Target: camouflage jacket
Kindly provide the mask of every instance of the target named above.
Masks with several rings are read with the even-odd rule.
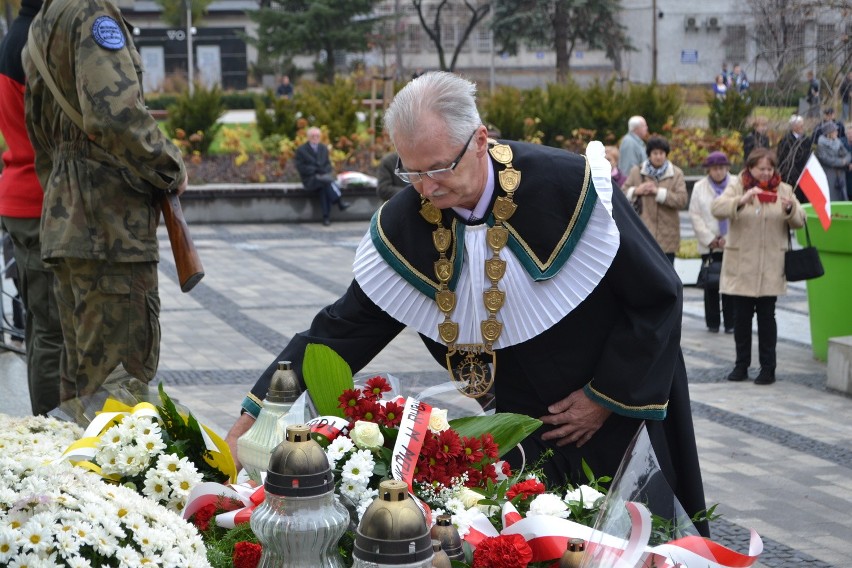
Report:
[[[132,43],[132,36],[117,7],[108,0],[46,0],[41,11],[32,23],[29,49],[39,49],[59,90],[83,118],[84,132],[77,127],[61,108],[25,50],[23,60],[27,83],[26,100],[27,128],[34,147],[36,170],[45,193],[41,226],[42,259],[46,260],[67,257],[125,262],[158,261],[157,229],[160,193],[177,189],[185,177],[185,167],[179,151],[162,132],[146,108],[142,95],[141,58]]]

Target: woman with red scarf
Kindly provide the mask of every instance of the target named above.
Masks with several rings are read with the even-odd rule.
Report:
[[[731,382],[748,380],[748,369],[751,362],[751,332],[753,315],[757,315],[760,372],[754,382],[761,385],[775,383],[777,328],[775,318],[776,297],[786,293],[786,280],[784,274],[784,254],[789,230],[802,227],[805,221],[805,215],[790,186],[781,181],[774,153],[766,148],[757,148],[749,155],[743,171],[729,183],[722,195],[712,203],[711,210],[716,218],[729,220],[729,230],[725,245],[720,285],[720,293],[730,295],[734,303],[736,358],[735,367],[727,377]]]

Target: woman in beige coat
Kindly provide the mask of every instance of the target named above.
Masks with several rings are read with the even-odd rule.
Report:
[[[760,371],[754,384],[772,384],[775,380],[777,329],[775,318],[776,297],[786,293],[786,280],[784,274],[784,254],[787,248],[788,230],[803,227],[805,215],[790,186],[780,181],[774,152],[765,148],[757,148],[749,155],[742,173],[731,181],[720,197],[713,202],[711,210],[716,218],[729,220],[730,225],[724,251],[720,287],[721,293],[731,295],[734,303],[736,359],[734,370],[727,377],[731,382],[748,380],[748,368],[751,362],[751,332],[753,315],[757,314]]]
[[[729,173],[730,161],[722,151],[715,151],[709,154],[703,165],[708,170],[708,175],[696,182],[693,188],[689,205],[689,213],[698,243],[698,251],[701,255],[702,263],[718,263],[716,269],[721,265],[729,223],[725,220],[718,220],[712,215],[711,208],[713,202],[720,197],[733,177]],[[710,284],[704,285],[704,298],[705,320],[708,331],[715,333],[719,331],[722,322],[726,333],[734,333],[733,301],[726,294],[720,294],[718,283],[714,286]],[[720,299],[722,307],[720,311]]]
[[[680,244],[680,226],[679,211],[686,207],[688,199],[684,175],[681,169],[671,163],[667,158],[670,148],[668,141],[661,136],[652,136],[647,140],[646,151],[648,159],[638,166],[633,167],[623,185],[622,190],[633,205],[643,222],[672,263]]]

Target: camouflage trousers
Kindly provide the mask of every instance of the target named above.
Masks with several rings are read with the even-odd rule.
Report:
[[[18,268],[18,280],[25,313],[25,338],[28,384],[33,415],[44,415],[59,405],[59,371],[63,348],[63,338],[54,290],[54,276],[52,270],[41,261],[39,230],[40,219],[3,217],[1,222],[13,241],[15,258]]]
[[[59,258],[53,266],[56,277],[56,292],[65,344],[66,354],[60,369],[60,401],[95,394],[110,376],[130,375],[146,384],[155,376],[159,362],[160,332],[159,318],[160,308],[156,262],[119,263],[73,258]]]

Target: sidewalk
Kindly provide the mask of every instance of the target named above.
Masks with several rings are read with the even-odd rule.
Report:
[[[716,540],[745,553],[751,527],[763,537],[766,548],[759,566],[845,567],[852,554],[850,510],[852,503],[852,399],[824,390],[826,365],[811,358],[805,285],[793,284],[789,295],[779,299],[777,314],[779,329],[777,384],[765,387],[724,381],[735,357],[732,335],[707,333],[704,326],[701,290],[688,287],[685,292],[682,344],[690,379],[695,424],[708,504],[718,503],[722,518],[711,526]],[[368,226],[366,222],[336,222],[332,224],[192,225],[191,230],[206,270],[206,278],[188,295],[179,291],[165,231],[161,233],[162,352],[159,376],[171,395],[193,410],[199,418],[223,435],[238,415],[240,401],[263,369],[273,361],[290,336],[306,327],[315,313],[343,293],[351,278],[351,263],[355,249]],[[404,380],[428,383],[444,381],[445,372],[435,364],[415,333],[405,330],[364,372],[390,372]],[[0,376],[7,395],[0,400],[0,412],[23,415],[29,412],[24,364],[18,355],[0,351]]]

